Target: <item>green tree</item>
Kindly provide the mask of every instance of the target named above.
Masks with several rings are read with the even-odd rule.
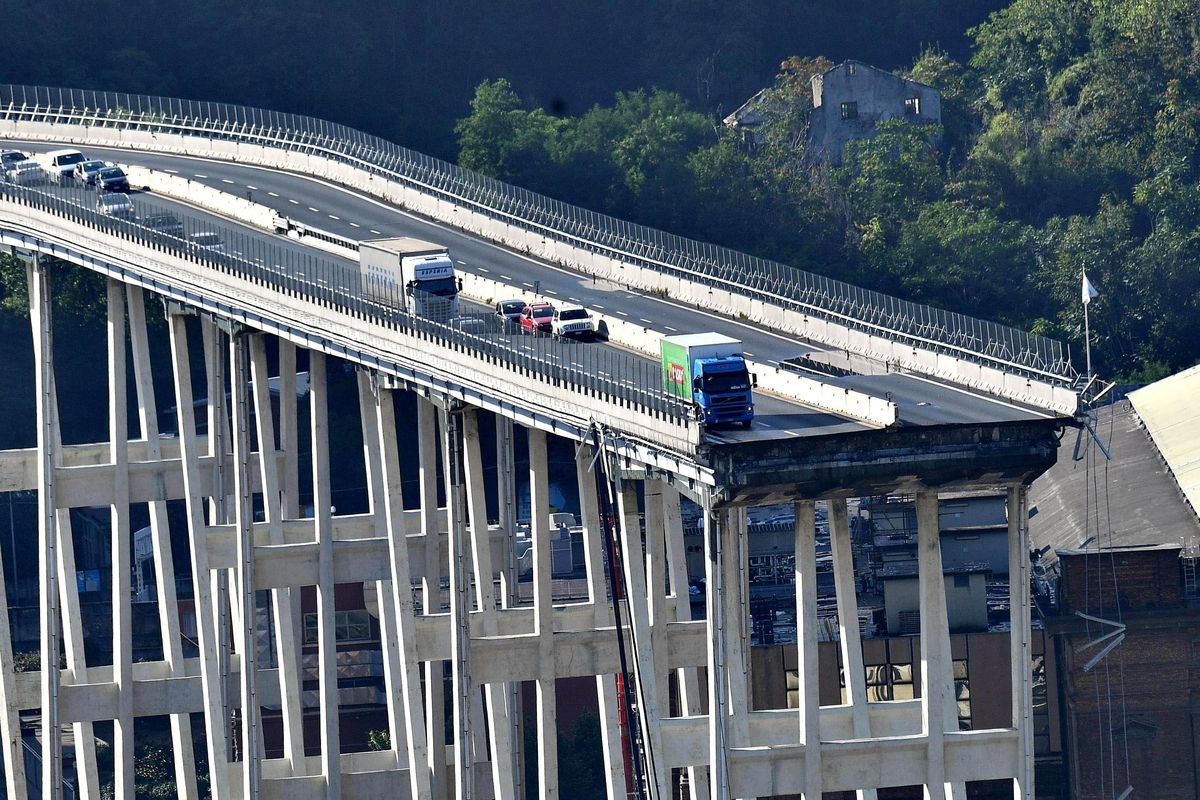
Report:
[[[502,78],[495,81],[485,81],[477,87],[471,103],[471,114],[459,121],[455,128],[459,144],[459,165],[499,179],[527,184],[550,168],[548,143],[562,125],[540,109],[525,110],[510,83]]]

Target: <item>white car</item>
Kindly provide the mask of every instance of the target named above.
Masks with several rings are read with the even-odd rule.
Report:
[[[40,165],[31,159],[13,163],[4,171],[4,178],[7,182],[23,186],[41,185],[47,182],[47,175]]]
[[[576,305],[567,305],[556,307],[551,324],[551,330],[554,336],[589,337],[595,333],[595,323],[587,309]]]
[[[72,180],[75,165],[87,160],[82,152],[72,149],[62,149],[47,152],[39,158],[51,179],[63,184]]]

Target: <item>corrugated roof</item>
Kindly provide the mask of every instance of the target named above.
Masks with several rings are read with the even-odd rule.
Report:
[[[1096,433],[1113,455],[1108,463],[1093,445],[1090,471],[1086,460],[1072,461],[1075,433],[1069,430],[1062,442],[1057,463],[1033,483],[1029,491],[1031,544],[1038,548],[1049,546],[1056,551],[1079,548],[1089,537],[1097,535],[1097,515],[1099,519],[1099,540],[1090,547],[1127,547],[1166,544],[1188,545],[1200,539],[1200,522],[1182,497],[1170,470],[1126,399],[1097,410]],[[1200,427],[1190,435],[1200,438]]]
[[[1129,394],[1130,402],[1170,469],[1175,480],[1194,513],[1200,513],[1200,364]]]

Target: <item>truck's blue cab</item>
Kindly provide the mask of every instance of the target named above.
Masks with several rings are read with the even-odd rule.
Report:
[[[724,424],[739,423],[749,428],[754,416],[754,406],[752,394],[753,380],[741,355],[696,359],[692,365],[693,384],[692,397],[706,424]]]

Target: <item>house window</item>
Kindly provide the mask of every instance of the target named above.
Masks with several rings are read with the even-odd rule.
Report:
[[[911,97],[904,100],[905,115],[920,116],[920,97]]]
[[[855,119],[858,115],[857,102],[843,102],[841,105],[841,114],[843,119]]]
[[[856,65],[853,63],[847,63],[847,76],[854,76],[856,73]]]
[[[338,642],[367,640],[371,639],[371,627],[369,614],[365,609],[346,611],[337,611],[334,615],[335,639]],[[306,644],[315,644],[318,639],[318,615],[314,613],[304,614],[304,639]]]

